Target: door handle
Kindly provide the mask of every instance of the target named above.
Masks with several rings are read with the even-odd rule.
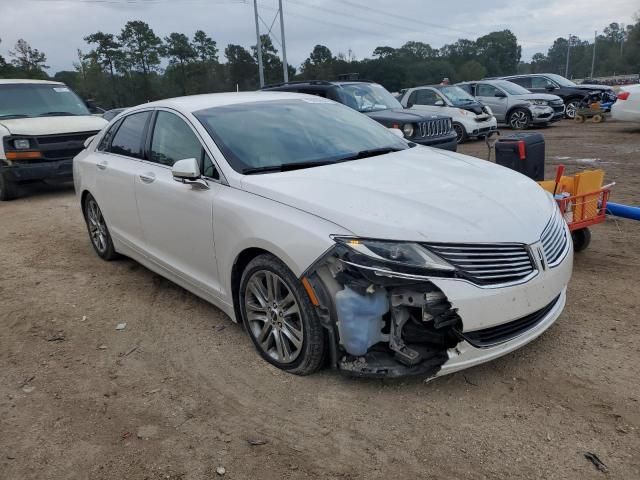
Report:
[[[103,161],[98,162],[96,165],[98,169],[102,170],[106,170],[107,166],[108,166],[108,162],[103,160]]]
[[[150,173],[140,174],[139,177],[143,183],[147,183],[148,184],[152,183],[155,179],[155,174],[148,172]]]

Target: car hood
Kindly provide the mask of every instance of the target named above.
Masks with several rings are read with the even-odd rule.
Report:
[[[109,123],[100,117],[88,115],[82,116],[56,116],[29,118],[10,119],[0,120],[0,125],[4,126],[12,135],[41,135],[60,134],[80,132],[90,132],[100,130]]]
[[[563,101],[559,96],[551,94],[533,93],[529,93],[527,94],[514,95],[512,96],[522,100],[535,100],[556,101]]]
[[[614,90],[610,87],[605,85],[589,84],[579,84],[574,87],[570,87],[572,88],[576,88],[584,90],[595,91],[612,91]]]
[[[371,118],[381,123],[387,122],[410,123],[422,122],[430,120],[449,118],[445,116],[427,113],[420,113],[413,111],[408,111],[404,109],[389,109],[370,112],[362,112]]]
[[[430,148],[418,146],[404,151],[365,159],[300,170],[242,177],[241,187],[245,190],[321,217],[362,237],[431,242],[516,242],[529,244],[538,241],[555,208],[552,198],[532,180],[514,171],[476,158]]]
[[[471,103],[465,103],[453,106],[457,108],[465,110],[470,111],[478,115],[485,113],[484,110],[484,106],[482,103],[478,102],[475,102]]]

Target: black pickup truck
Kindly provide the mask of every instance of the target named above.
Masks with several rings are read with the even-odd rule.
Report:
[[[405,110],[395,97],[382,86],[376,83],[365,81],[315,81],[298,81],[266,86],[261,90],[294,92],[315,95],[330,99],[348,106],[366,115],[389,128],[396,128],[402,131],[406,139],[419,144],[453,151],[457,149],[456,134],[452,127],[452,121],[450,117],[422,112]]]

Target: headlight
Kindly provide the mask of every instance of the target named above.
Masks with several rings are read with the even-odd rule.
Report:
[[[530,100],[530,102],[532,105],[541,106],[547,106],[548,104],[548,102],[544,100]]]
[[[13,141],[14,148],[17,150],[27,150],[31,147],[29,139],[17,139]]]
[[[356,252],[372,259],[387,263],[402,265],[408,267],[447,272],[455,271],[455,267],[451,265],[419,244],[411,242],[400,242],[373,240],[349,237],[334,237],[335,241],[347,246]]]
[[[412,124],[404,124],[402,128],[402,130],[405,136],[408,137],[412,137],[414,133],[414,128]]]

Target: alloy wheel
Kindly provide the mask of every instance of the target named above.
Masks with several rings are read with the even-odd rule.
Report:
[[[566,106],[565,110],[565,114],[567,118],[571,119],[575,118],[578,106],[578,102],[576,101],[570,101]]]
[[[265,270],[259,270],[252,275],[246,285],[244,304],[248,329],[264,353],[279,363],[286,364],[294,362],[303,350],[304,328],[299,305],[294,296],[291,289],[281,277],[273,272]]]
[[[457,143],[462,143],[464,139],[465,135],[463,127],[460,125],[454,124],[453,127],[456,134],[456,137]]]
[[[107,228],[103,216],[99,207],[92,197],[87,203],[87,217],[90,236],[92,242],[96,249],[101,253],[106,252],[108,245],[108,237]]]
[[[518,110],[513,112],[510,118],[510,126],[514,129],[522,129],[527,126],[529,122],[527,113],[523,110]]]

